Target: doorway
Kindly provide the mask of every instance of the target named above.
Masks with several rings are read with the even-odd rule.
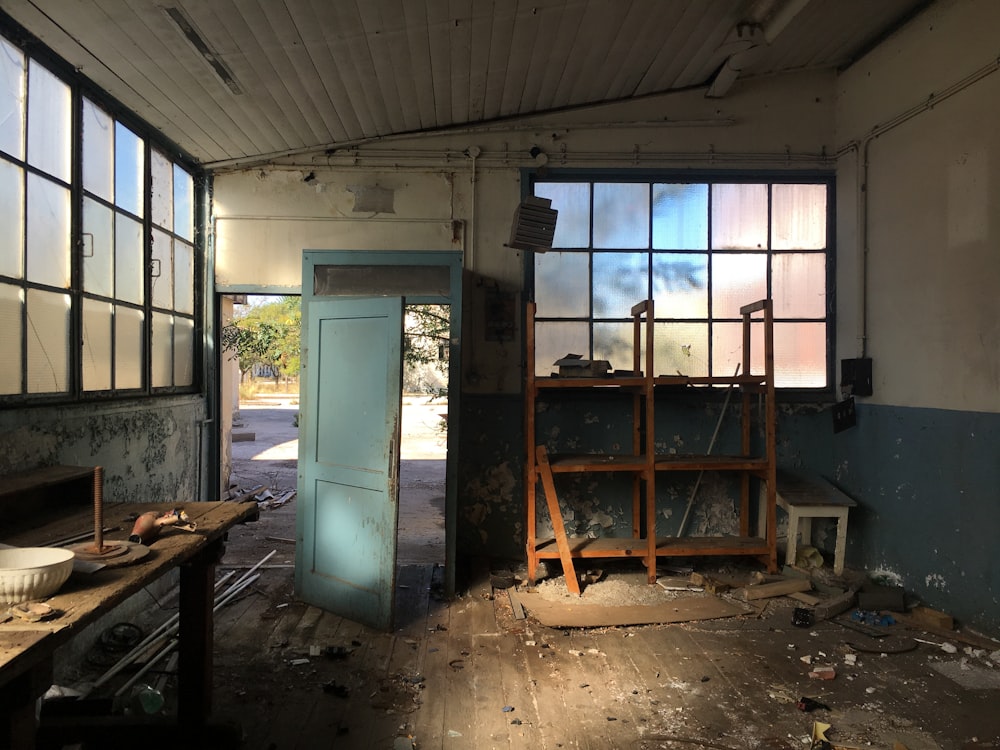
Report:
[[[297,533],[300,553],[296,555],[295,593],[306,602],[370,626],[386,630],[393,625],[396,590],[396,568],[399,545],[414,521],[427,520],[428,512],[400,515],[401,479],[440,507],[440,453],[401,460],[403,418],[424,428],[440,429],[444,450],[444,595],[453,594],[457,495],[458,393],[448,392],[447,408],[433,398],[405,399],[410,413],[404,415],[403,362],[407,353],[404,319],[437,306],[447,324],[433,345],[449,383],[456,383],[460,360],[461,254],[456,252],[396,252],[306,251],[303,255],[303,369]],[[414,550],[404,547],[404,562]],[[422,472],[434,468],[438,470],[433,477]]]

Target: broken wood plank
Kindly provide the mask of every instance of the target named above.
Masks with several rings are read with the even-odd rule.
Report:
[[[740,597],[745,601],[781,596],[796,592],[809,591],[812,587],[812,582],[806,579],[789,579],[772,583],[749,586],[740,590]]]
[[[823,599],[815,595],[804,592],[791,592],[786,596],[809,606],[815,606],[821,603]]]
[[[816,621],[829,619],[838,615],[855,605],[856,597],[856,592],[850,589],[849,591],[829,599],[823,601],[814,608],[814,618]]]
[[[950,631],[954,629],[954,622],[953,617],[945,613],[923,606],[916,606],[911,608],[908,614],[915,624],[926,625],[941,630]]]
[[[727,592],[731,589],[731,585],[711,576],[695,572],[690,575],[690,582],[695,585],[703,587],[705,591],[716,595]]]

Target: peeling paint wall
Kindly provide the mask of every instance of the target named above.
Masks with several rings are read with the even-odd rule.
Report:
[[[106,503],[135,502],[175,502],[217,498],[201,498],[198,486],[201,476],[199,448],[203,447],[201,436],[205,411],[203,399],[196,397],[166,397],[168,398],[74,407],[36,408],[22,411],[8,410],[0,412],[0,475],[58,464],[89,466],[102,466],[104,470],[104,499]]]

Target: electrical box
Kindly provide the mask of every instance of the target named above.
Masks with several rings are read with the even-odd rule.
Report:
[[[840,385],[842,393],[853,396],[871,396],[873,392],[873,367],[871,358],[859,358],[855,359],[841,359],[841,378]]]

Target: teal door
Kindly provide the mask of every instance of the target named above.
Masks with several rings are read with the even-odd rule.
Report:
[[[302,388],[300,407],[300,443],[295,582],[296,595],[305,602],[363,624],[383,630],[392,628],[398,501],[398,454],[401,395],[402,298],[340,298],[311,299],[304,310],[305,335],[302,356]]]

